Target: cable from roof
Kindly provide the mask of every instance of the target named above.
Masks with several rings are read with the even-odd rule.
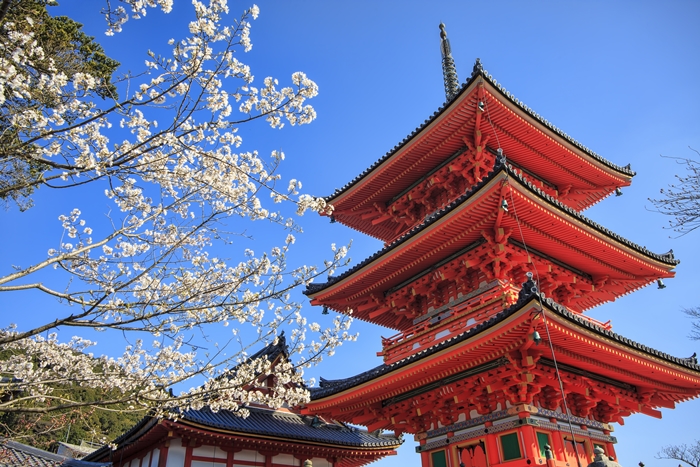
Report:
[[[539,302],[539,313],[542,317],[545,331],[547,336],[547,340],[552,358],[556,376],[559,384],[559,388],[563,403],[563,409],[568,416],[568,427],[574,441],[573,445],[578,467],[582,467],[577,446],[575,440],[575,436],[573,426],[570,417],[571,413],[566,399],[566,395],[549,329],[544,307],[542,301],[542,294],[539,292],[540,288],[540,278],[537,268],[533,267],[535,273],[533,282],[533,273],[529,272],[527,274],[528,280],[525,285],[533,284],[532,291],[536,293],[537,298]],[[498,161],[505,166],[507,163],[507,157],[500,145],[500,142],[491,117],[487,103],[482,101],[478,103],[480,111],[486,110],[487,119],[495,136],[498,146],[497,153],[499,157]],[[519,229],[520,238],[525,250],[527,256],[530,256],[520,220],[518,216],[512,188],[507,177],[511,205],[513,210],[513,216]],[[508,203],[504,197],[502,201],[501,209],[508,213]],[[534,257],[532,257],[532,262],[534,267]]]

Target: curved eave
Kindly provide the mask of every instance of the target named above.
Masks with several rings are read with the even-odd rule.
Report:
[[[692,397],[682,392],[691,392],[693,397],[700,395],[700,365],[692,363],[691,359],[678,358],[636,342],[612,331],[604,329],[570,312],[549,299],[548,305],[555,311],[549,315],[548,325],[554,346],[557,350],[557,360],[563,363],[573,363],[579,368],[593,372],[609,372],[610,375],[617,374],[614,378],[641,388],[652,387],[666,388],[671,393],[676,392],[680,395],[678,401]]]
[[[672,270],[678,262],[672,255],[659,255],[615,234],[547,195],[528,183],[510,168],[501,166],[471,191],[431,217],[399,239],[344,273],[324,284],[311,284],[305,293],[312,298],[314,304],[328,304],[334,297],[349,298],[358,293],[382,292],[412,276],[418,271],[448,256],[481,237],[480,230],[493,227],[501,200],[501,184],[507,180],[513,190],[505,195],[509,202],[517,200],[509,215],[503,217],[502,227],[509,227],[518,232],[523,223],[532,228],[525,229],[526,243],[534,248],[592,275],[626,279],[643,278],[639,287],[659,278],[673,276]],[[354,314],[360,319],[368,319],[361,314]],[[610,250],[601,254],[601,247]],[[520,227],[514,216],[517,212]],[[519,240],[516,232],[512,238]]]
[[[531,332],[530,324],[536,314],[530,313],[542,304],[546,310],[548,322],[558,361],[623,383],[667,392],[679,402],[700,395],[700,366],[689,359],[681,359],[637,343],[611,331],[602,328],[570,312],[563,307],[537,294],[530,294],[520,299],[515,305],[474,328],[394,364],[381,366],[356,376],[332,382],[331,387],[312,390],[312,401],[306,405],[305,410],[321,413],[333,407],[343,406],[358,407],[389,398],[406,390],[407,381],[411,382],[410,387],[418,387],[456,372],[456,366],[469,362],[465,367],[477,367],[489,358],[495,359],[504,354],[517,343],[525,343],[524,333]],[[552,358],[546,345],[541,347],[544,358]],[[488,344],[498,339],[498,346]],[[539,319],[540,327],[544,325],[544,320]],[[590,355],[597,350],[595,358]]]
[[[360,454],[374,455],[381,457],[394,454],[394,450],[402,445],[402,439],[389,437],[379,440],[375,443],[347,443],[329,441],[321,438],[316,439],[305,437],[282,436],[269,433],[239,430],[199,423],[184,419],[177,421],[163,420],[147,417],[130,430],[113,442],[117,447],[114,452],[106,446],[86,456],[84,460],[107,460],[116,456],[127,458],[145,449],[158,445],[162,440],[172,437],[172,433],[176,432],[201,439],[236,440],[252,443],[264,443],[268,445],[274,444],[313,450],[321,450],[333,456],[356,456]]]
[[[306,404],[305,410],[313,413],[320,412],[344,401],[363,399],[363,403],[369,403],[373,400],[387,399],[405,390],[406,382],[410,380],[412,387],[419,387],[421,382],[435,380],[435,373],[441,373],[446,369],[448,374],[456,371],[457,362],[465,367],[458,370],[475,367],[486,361],[498,358],[505,347],[488,345],[489,337],[501,330],[505,333],[520,334],[524,337],[525,332],[517,332],[521,324],[529,319],[529,312],[535,304],[530,301],[523,301],[496,315],[492,318],[460,334],[390,365],[381,365],[374,369],[343,380],[336,380],[330,387],[312,390],[310,402]],[[486,358],[461,358],[467,353],[478,346]]]
[[[484,83],[487,93],[494,98],[492,116],[499,129],[501,142],[508,156],[536,172],[540,161],[547,160],[548,171],[541,176],[561,174],[552,181],[565,185],[568,176],[571,180],[580,179],[582,184],[597,185],[606,188],[593,191],[588,199],[583,199],[575,208],[582,210],[610,194],[614,187],[628,186],[634,173],[631,169],[613,164],[579,143],[548,122],[504,89],[483,70],[474,74],[462,87],[460,92],[453,100],[439,108],[432,116],[374,164],[346,185],[325,199],[339,210],[348,210],[364,206],[372,206],[373,202],[383,203],[406,188],[463,146],[462,134],[457,134],[454,128],[461,128],[464,133],[475,113],[476,100],[474,93],[479,83]],[[388,233],[382,231],[381,227],[354,218],[343,222],[353,228],[378,238],[387,238]]]
[[[400,447],[401,443],[397,438],[395,443],[386,443],[379,445],[356,444],[331,442],[320,439],[312,439],[296,438],[289,436],[282,436],[271,434],[258,433],[242,431],[230,430],[223,428],[195,423],[187,420],[176,422],[168,422],[169,424],[194,431],[202,436],[220,436],[270,441],[270,442],[291,445],[317,447],[335,451],[335,454],[340,454],[349,450],[368,452],[393,450]]]

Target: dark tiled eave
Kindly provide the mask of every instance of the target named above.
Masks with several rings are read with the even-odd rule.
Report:
[[[310,419],[294,414],[254,408],[248,408],[249,416],[244,418],[226,410],[215,412],[206,408],[199,410],[192,410],[185,412],[178,423],[191,423],[201,427],[211,427],[219,433],[226,432],[231,435],[245,436],[246,434],[271,437],[293,443],[302,441],[327,445],[334,445],[340,448],[374,449],[379,448],[390,449],[398,447],[402,441],[394,436],[374,435],[364,431],[340,425],[324,423],[317,427],[311,426]],[[151,417],[146,417],[112,443],[120,449],[128,448],[157,425],[158,419]],[[89,455],[85,459],[100,459],[109,455],[109,447],[105,446]]]
[[[308,285],[304,293],[310,295],[325,289],[349,276],[398,247],[424,230],[439,220],[461,204],[465,202],[498,175],[501,171],[505,171],[508,175],[515,178],[526,188],[554,207],[563,211],[601,233],[654,260],[673,266],[681,262],[674,258],[672,251],[664,254],[657,254],[619,235],[591,220],[576,210],[569,207],[550,196],[529,182],[510,166],[497,162],[492,172],[478,184],[446,206],[427,217],[422,223],[417,225],[393,242],[340,275],[330,278],[326,283],[312,284]]]
[[[234,433],[251,434],[286,439],[290,442],[301,441],[328,444],[345,447],[364,448],[394,448],[401,444],[400,440],[394,436],[374,435],[364,431],[342,425],[322,423],[316,427],[311,425],[312,417],[303,417],[293,413],[280,412],[269,410],[249,408],[249,417],[242,418],[229,411],[213,412],[206,408],[201,410],[187,412],[183,417],[183,423],[190,422]]]
[[[332,203],[335,198],[347,191],[399,151],[416,136],[420,133],[448,109],[452,103],[459,99],[462,94],[480,77],[490,84],[507,100],[518,107],[531,117],[550,130],[591,157],[609,168],[631,177],[636,174],[629,165],[624,167],[616,164],[604,158],[570,136],[541,116],[509,92],[500,84],[485,70],[481,66],[478,60],[471,76],[461,87],[459,92],[451,99],[438,108],[434,113],[412,132],[383,156],[360,174],[341,188],[335,190],[333,194],[323,198],[328,202]]]
[[[382,364],[370,370],[345,379],[335,380],[321,380],[322,387],[311,389],[311,400],[318,400],[375,379],[430,356],[445,349],[458,344],[486,331],[519,311],[533,300],[538,300],[550,311],[601,336],[606,337],[630,348],[663,360],[700,373],[700,366],[693,359],[678,358],[636,342],[609,330],[604,329],[583,317],[571,312],[550,298],[545,298],[544,294],[535,293],[534,283],[525,283],[519,295],[518,301],[512,306],[489,319],[462,333],[449,339],[392,364]]]

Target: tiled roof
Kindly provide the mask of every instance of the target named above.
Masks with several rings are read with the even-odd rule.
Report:
[[[333,380],[322,380],[319,388],[311,388],[311,400],[320,399],[374,379],[408,365],[471,338],[476,335],[483,332],[516,313],[534,298],[539,299],[546,308],[570,321],[586,328],[599,335],[604,336],[626,346],[643,352],[647,354],[684,367],[696,371],[700,372],[700,366],[695,358],[678,358],[639,343],[599,326],[579,315],[571,312],[551,299],[538,292],[534,282],[528,280],[523,286],[516,303],[500,313],[460,334],[392,364],[382,364],[370,370],[345,379]]]
[[[53,467],[60,466],[62,462],[66,460],[65,457],[13,441],[9,440],[3,440],[0,449],[0,466],[5,467],[15,466],[38,467]]]
[[[0,467],[104,467],[112,464],[88,462],[69,458],[33,447],[12,440],[2,439],[0,442]]]
[[[461,87],[460,92],[441,106],[427,119],[412,132],[368,168],[342,187],[335,190],[333,194],[323,199],[330,202],[336,197],[346,191],[361,180],[398,151],[435,120],[455,101],[480,77],[488,82],[501,93],[504,98],[519,107],[530,116],[552,131],[596,160],[610,168],[630,176],[636,175],[630,165],[620,166],[604,158],[570,136],[534,111],[508,91],[482,67],[481,60],[477,58],[471,76]]]
[[[288,348],[286,343],[286,339],[284,335],[284,331],[282,331],[277,337],[275,342],[268,345],[259,351],[249,357],[248,362],[262,357],[266,357],[271,362],[275,360],[279,355],[283,355],[286,359],[289,355],[288,352]]]
[[[443,208],[426,217],[423,222],[415,226],[400,237],[380,250],[340,275],[332,277],[325,283],[311,283],[304,292],[308,295],[324,289],[354,273],[413,237],[439,220],[480,190],[484,186],[492,180],[501,172],[505,172],[516,179],[529,190],[553,206],[564,211],[568,214],[603,234],[651,258],[673,266],[677,265],[681,261],[674,259],[673,250],[663,254],[657,254],[619,235],[591,220],[576,210],[569,207],[550,196],[529,182],[514,168],[498,159],[492,171],[479,183],[465,193]]]
[[[233,432],[238,432],[286,438],[292,440],[302,440],[342,446],[363,447],[367,448],[376,447],[396,447],[402,442],[394,436],[375,435],[355,428],[333,423],[327,424],[317,420],[313,424],[314,418],[287,412],[253,408],[249,408],[250,415],[244,418],[225,410],[214,412],[206,408],[201,410],[189,411],[184,414],[183,420]]]
[[[250,407],[245,408],[250,412],[246,418],[227,410],[213,411],[206,407],[200,410],[190,410],[183,412],[177,423],[189,422],[231,432],[231,434],[245,434],[269,436],[286,439],[292,442],[300,440],[360,448],[372,448],[376,447],[395,448],[403,442],[394,436],[375,435],[353,428],[342,425],[324,423],[319,420],[312,424],[313,419],[289,412]],[[113,444],[121,448],[129,445],[152,430],[158,423],[158,419],[148,416],[140,421],[132,428],[116,439]],[[289,356],[284,333],[280,333],[275,342],[268,345],[258,352],[249,357],[249,360],[265,357],[272,362],[280,355]],[[104,457],[108,451],[107,446],[85,457],[91,459],[99,459]]]

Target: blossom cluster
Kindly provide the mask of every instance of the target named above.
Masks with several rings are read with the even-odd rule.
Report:
[[[266,77],[258,87],[249,67],[233,55],[251,49],[250,23],[260,12],[255,5],[230,25],[223,24],[229,10],[225,0],[212,0],[207,4],[193,1],[196,19],[189,24],[189,37],[170,41],[171,53],[166,56],[148,53],[144,83],[121,83],[126,97],[98,100],[93,92],[104,81],[81,71],[69,77],[54,67],[33,35],[10,21],[0,25],[15,47],[0,65],[0,98],[5,118],[18,134],[6,152],[20,164],[42,167],[39,176],[14,180],[4,194],[34,186],[69,188],[90,183],[114,206],[108,214],[109,226],[87,223],[79,206],[57,217],[62,235],[41,260],[0,277],[0,292],[17,293],[34,289],[71,306],[64,314],[30,330],[0,330],[0,346],[11,355],[0,363],[0,392],[25,394],[21,406],[11,398],[1,398],[0,411],[20,411],[34,403],[48,411],[80,404],[61,395],[52,406],[40,405],[52,398],[56,383],[117,390],[125,396],[116,402],[165,413],[209,404],[216,409],[237,409],[256,401],[275,407],[305,401],[303,370],[355,336],[349,333],[350,317],[339,317],[325,329],[317,323],[307,323],[289,292],[346,263],[347,248],[334,248],[324,267],[304,266],[290,268],[286,258],[299,229],[295,221],[265,207],[269,201],[292,203],[299,216],[306,211],[333,212],[324,200],[300,192],[303,184],[294,178],[283,191],[278,168],[285,155],[275,150],[268,159],[253,151],[241,151],[241,125],[254,120],[266,121],[272,128],[310,123],[317,115],[307,101],[317,95],[319,87],[302,72],[292,73],[291,85],[280,87],[278,80]],[[270,222],[285,231],[282,243],[259,255],[248,250],[242,259],[225,259],[211,253],[213,244],[228,244],[231,234],[220,228],[248,220]],[[220,349],[203,357],[189,340],[193,331],[207,325],[250,325],[256,337],[249,343],[237,332],[240,351],[229,354]],[[78,337],[61,344],[55,329],[87,328],[138,335],[119,358],[96,357],[87,352],[93,343]],[[106,12],[109,35],[120,31],[127,19],[145,17],[148,8],[172,9],[172,0],[122,0],[123,5]],[[269,343],[291,326],[290,361],[272,369],[266,359],[249,360],[246,352],[256,343]],[[257,375],[273,370],[277,382],[271,390],[256,388]],[[201,377],[207,382],[171,397],[169,389]],[[61,286],[51,286],[36,277],[53,272],[51,284],[64,280]],[[160,125],[155,116],[167,115],[168,125]],[[143,335],[154,341],[146,346]]]

